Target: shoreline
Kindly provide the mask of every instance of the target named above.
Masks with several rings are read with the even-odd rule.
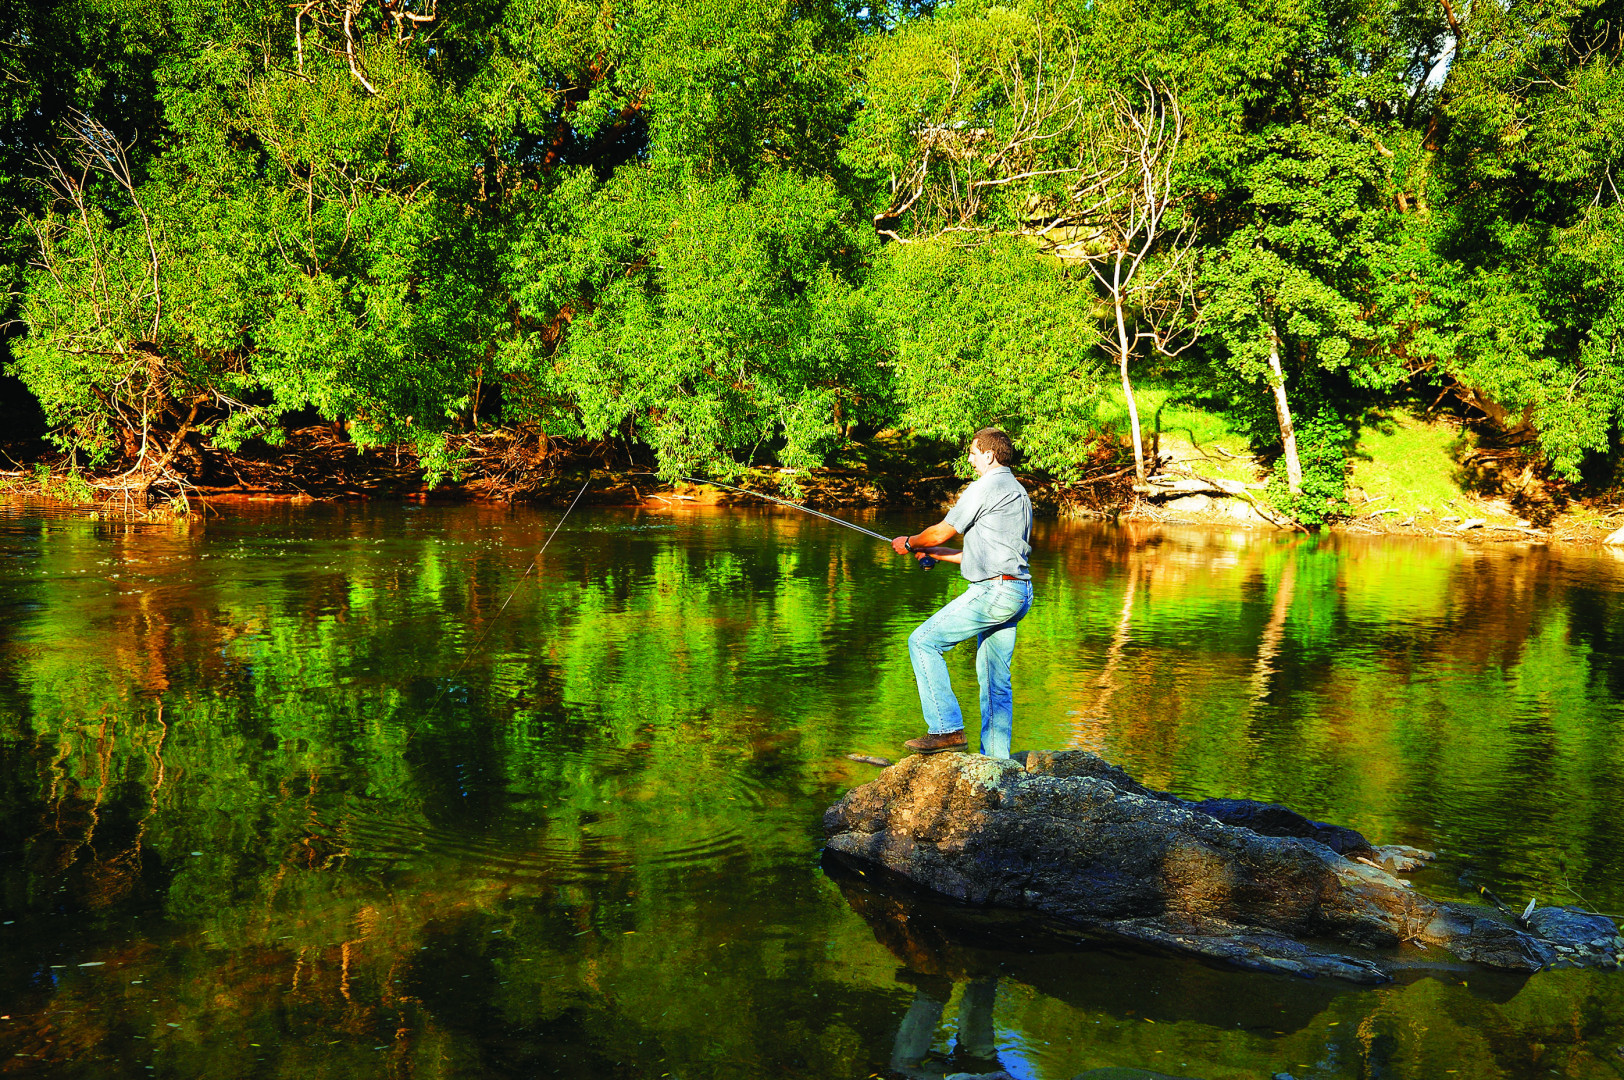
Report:
[[[1033,494],[1034,507],[1039,517],[1284,533],[1294,532],[1461,541],[1475,546],[1552,545],[1580,548],[1608,547],[1624,552],[1624,542],[1606,543],[1624,527],[1624,506],[1603,512],[1590,520],[1559,516],[1547,530],[1531,526],[1484,503],[1475,504],[1478,517],[1428,515],[1394,522],[1385,514],[1354,515],[1328,522],[1317,529],[1214,509],[1192,513],[1135,497],[1128,506],[1101,507],[1070,498],[1060,484],[1022,475]],[[214,486],[189,489],[188,497],[202,509],[172,512],[173,500],[160,503],[146,514],[122,512],[111,500],[74,502],[40,491],[0,485],[0,503],[36,505],[61,515],[134,522],[201,520],[234,505],[286,503],[294,506],[375,501],[461,505],[473,503],[559,506],[567,504],[581,485],[582,471],[560,471],[519,500],[486,493],[468,482],[443,484],[433,488],[349,489],[318,494],[253,486]],[[796,475],[807,487],[799,501],[817,510],[876,510],[933,505],[945,508],[968,479],[935,477],[902,491],[888,491],[869,478],[848,470],[815,470]],[[685,507],[772,506],[768,501],[692,483],[665,484],[646,471],[596,469],[580,504],[603,507]],[[788,499],[761,469],[740,478],[740,486]]]
[[[1446,515],[1418,515],[1405,521],[1391,522],[1383,515],[1353,515],[1326,523],[1319,531],[1348,535],[1405,537],[1462,541],[1472,544],[1559,544],[1580,547],[1621,547],[1620,540],[1609,546],[1606,541],[1624,526],[1624,507],[1604,512],[1594,521],[1570,516],[1556,518],[1548,529],[1540,529],[1490,507],[1480,506],[1478,516]],[[1310,531],[1299,527],[1242,522],[1222,512],[1190,513],[1143,508],[1119,515],[1122,520],[1214,527],[1263,528],[1281,532]]]
[[[0,498],[43,500],[63,511],[107,519],[158,520],[205,516],[235,502],[308,503],[384,499],[406,502],[568,504],[589,479],[581,504],[603,506],[718,505],[767,504],[748,495],[683,481],[667,484],[640,455],[609,443],[550,440],[531,431],[508,429],[460,437],[463,475],[429,487],[415,450],[401,445],[360,449],[332,424],[317,424],[291,431],[280,448],[256,444],[236,454],[205,445],[191,456],[185,476],[170,474],[159,491],[137,493],[120,475],[71,472],[49,458],[0,472]],[[1521,516],[1505,498],[1456,493],[1436,513],[1422,506],[1412,513],[1391,504],[1409,505],[1408,491],[1371,497],[1349,484],[1354,510],[1313,529],[1286,518],[1263,499],[1265,473],[1254,459],[1238,455],[1219,461],[1169,438],[1146,483],[1136,483],[1132,465],[1108,458],[1072,483],[1015,471],[1031,494],[1035,513],[1043,517],[1458,540],[1473,544],[1624,545],[1624,505],[1571,504],[1536,521]],[[946,507],[970,479],[954,474],[955,457],[891,431],[851,445],[843,463],[799,471],[758,465],[722,481],[821,510]]]

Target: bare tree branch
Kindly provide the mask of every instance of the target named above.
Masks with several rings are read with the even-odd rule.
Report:
[[[1074,217],[1063,210],[1056,216],[1074,227],[1085,225],[1092,230],[1085,242],[1069,245],[1063,257],[1086,264],[1111,310],[1114,334],[1108,349],[1116,358],[1129,415],[1137,478],[1146,477],[1142,433],[1130,376],[1131,362],[1141,341],[1162,355],[1174,356],[1189,348],[1200,336],[1203,322],[1195,298],[1195,236],[1188,227],[1169,228],[1169,217],[1176,209],[1175,167],[1186,124],[1176,96],[1169,87],[1145,80],[1142,100],[1133,103],[1120,94],[1112,94],[1112,113],[1103,131],[1085,148],[1091,163],[1076,191],[1084,196]]]
[[[1078,130],[1086,117],[1085,100],[1078,91],[1080,55],[1069,38],[1058,52],[1040,37],[1034,57],[1012,56],[997,65],[968,72],[956,47],[950,54],[945,98],[934,119],[920,124],[913,130],[913,158],[899,170],[901,179],[893,184],[891,203],[874,218],[879,234],[902,241],[969,230],[983,213],[988,193],[1034,180],[1071,175],[1079,170],[1074,162],[1043,162],[1043,154],[1062,148],[1067,136]],[[999,85],[1005,118],[994,124],[966,118],[982,114],[989,82]],[[913,212],[915,226],[904,237],[901,219]]]
[[[377,95],[379,91],[368,71],[366,56],[369,43],[387,42],[396,46],[413,42],[418,31],[430,27],[438,21],[437,0],[377,0],[375,5],[368,0],[302,0],[288,5],[294,13],[294,34],[297,71],[304,75],[307,44],[336,57],[342,57],[352,77],[368,94]],[[307,33],[307,21],[312,33]]]

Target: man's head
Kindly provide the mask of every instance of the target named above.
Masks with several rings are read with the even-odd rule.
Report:
[[[1016,458],[1015,448],[1009,436],[1001,429],[990,427],[978,430],[971,439],[970,449],[972,453],[990,455],[989,467],[993,465],[1012,466]]]

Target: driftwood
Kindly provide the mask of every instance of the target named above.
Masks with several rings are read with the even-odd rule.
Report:
[[[1170,466],[1166,470],[1149,476],[1144,483],[1135,487],[1136,492],[1152,498],[1180,497],[1198,495],[1238,498],[1250,505],[1262,520],[1278,528],[1307,530],[1292,519],[1279,515],[1252,495],[1252,489],[1262,486],[1241,481],[1207,477],[1186,467]]]

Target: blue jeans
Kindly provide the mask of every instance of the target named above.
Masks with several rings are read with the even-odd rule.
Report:
[[[1031,581],[997,579],[970,583],[965,592],[944,606],[910,635],[909,650],[928,730],[936,734],[963,730],[961,710],[952,690],[944,654],[958,643],[973,637],[977,639],[977,675],[980,688],[981,730],[980,753],[990,756],[1008,758],[1013,726],[1013,699],[1010,667],[1018,623],[1033,603]]]

